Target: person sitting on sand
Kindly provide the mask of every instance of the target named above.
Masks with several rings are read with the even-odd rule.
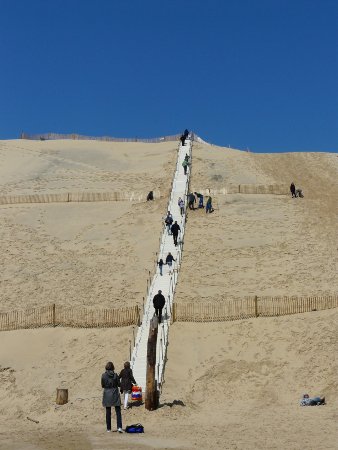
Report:
[[[295,192],[295,197],[303,198],[304,196],[302,190],[303,189],[297,188]]]
[[[150,191],[147,196],[147,201],[151,201],[154,200],[153,191]]]
[[[123,392],[124,394],[124,410],[128,409],[128,402],[129,394],[131,394],[133,384],[135,385],[137,384],[134,378],[132,370],[130,366],[130,362],[125,362],[124,365],[124,369],[120,372],[119,377],[121,385],[120,391],[122,395]]]
[[[316,397],[310,398],[308,394],[304,394],[302,399],[300,401],[300,406],[310,406],[325,405],[325,397]]]

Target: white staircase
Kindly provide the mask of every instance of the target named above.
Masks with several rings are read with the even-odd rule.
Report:
[[[171,213],[175,222],[176,220],[181,229],[178,239],[178,244],[175,248],[172,235],[168,235],[166,227],[163,230],[158,257],[158,261],[161,257],[164,262],[170,251],[176,261],[171,268],[171,273],[167,265],[163,266],[163,276],[161,276],[158,268],[151,282],[144,308],[144,313],[141,326],[138,329],[131,360],[131,365],[135,379],[145,393],[146,387],[147,345],[150,321],[154,315],[153,300],[154,296],[160,289],[166,300],[166,302],[163,312],[162,322],[159,326],[158,332],[156,362],[156,378],[159,389],[163,382],[164,371],[168,342],[169,329],[171,318],[174,292],[178,277],[182,255],[183,239],[184,238],[186,214],[181,216],[178,202],[179,196],[185,201],[185,209],[187,206],[187,198],[190,169],[185,176],[182,164],[186,154],[189,154],[191,163],[191,140],[187,139],[184,146],[180,145],[178,151],[178,155],[175,173],[173,180],[172,189],[168,205],[168,209]]]

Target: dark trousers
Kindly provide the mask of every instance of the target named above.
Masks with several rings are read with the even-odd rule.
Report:
[[[121,407],[119,406],[115,406],[115,409],[117,421],[117,428],[122,428],[122,424]],[[111,407],[106,407],[106,420],[107,430],[111,430]]]
[[[178,234],[173,234],[174,245],[177,246],[177,244]]]
[[[160,307],[162,308],[155,308],[155,314],[158,318],[159,319],[159,323],[161,323],[162,317],[162,309],[164,308]]]
[[[187,172],[187,166],[183,166],[184,168],[184,173],[186,176]]]

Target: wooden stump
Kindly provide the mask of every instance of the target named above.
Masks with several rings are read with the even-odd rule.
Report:
[[[56,397],[56,404],[60,405],[64,405],[64,404],[68,403],[68,389],[61,389],[57,388]]]
[[[158,408],[158,399],[157,384],[155,378],[156,354],[157,341],[158,327],[158,320],[156,316],[150,321],[150,326],[147,347],[147,362],[146,383],[146,387],[145,408],[150,411],[154,410]]]

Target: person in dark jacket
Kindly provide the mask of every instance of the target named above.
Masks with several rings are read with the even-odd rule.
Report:
[[[165,219],[165,224],[167,228],[168,234],[170,234],[172,223],[173,225],[173,217],[169,210]]]
[[[169,252],[166,258],[166,264],[168,265],[169,269],[169,274],[171,271],[172,264],[173,260],[175,263],[176,261],[170,252]]]
[[[117,430],[119,433],[123,433],[122,427],[121,404],[120,394],[119,391],[120,383],[118,375],[114,371],[114,366],[112,362],[108,362],[105,367],[106,371],[102,374],[101,381],[101,385],[104,390],[102,403],[106,410],[106,418],[107,432],[111,432],[111,407],[115,407],[116,416],[117,420]]]
[[[194,210],[195,208],[194,209],[194,205],[196,202],[196,198],[194,194],[193,193],[189,193],[188,196],[188,205],[189,209]]]
[[[186,128],[183,134],[184,137],[185,135],[185,138],[188,138],[189,134],[188,128],[187,130]]]
[[[130,362],[125,362],[124,364],[124,368],[120,373],[119,377],[121,386],[120,390],[121,394],[124,393],[124,410],[128,409],[128,402],[129,394],[131,394],[132,390],[132,386],[137,384],[134,378],[132,370],[130,367]]]
[[[177,221],[175,221],[175,223],[171,226],[171,230],[173,237],[174,245],[177,246],[178,233],[181,231],[180,227],[177,223]]]
[[[180,140],[182,144],[183,147],[185,144],[186,137],[183,133],[180,138]]]
[[[159,289],[158,294],[155,295],[153,299],[153,305],[155,310],[155,314],[158,318],[160,324],[161,323],[162,317],[162,311],[165,304],[165,298],[162,294],[162,291],[160,290]]]
[[[206,213],[212,213],[214,210],[212,206],[212,198],[213,197],[209,196],[206,204]]]
[[[155,199],[154,198],[153,191],[150,191],[147,196],[147,201],[151,201]]]
[[[292,182],[290,186],[290,191],[293,199],[294,198],[296,197],[296,191],[295,184]]]

